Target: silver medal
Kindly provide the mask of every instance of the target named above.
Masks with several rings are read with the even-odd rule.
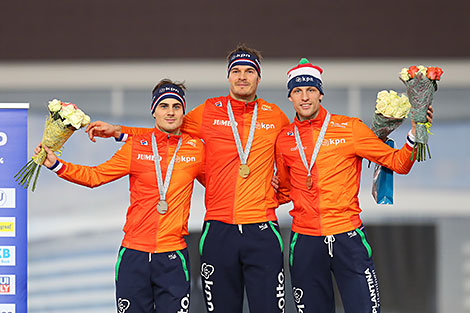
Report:
[[[164,200],[160,200],[157,205],[157,211],[161,214],[165,214],[168,210],[168,203]]]

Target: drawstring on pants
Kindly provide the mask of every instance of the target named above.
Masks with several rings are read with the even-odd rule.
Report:
[[[329,236],[325,236],[324,243],[328,245],[328,251],[331,258],[333,258],[333,242],[335,241],[335,237],[332,235],[327,235]]]
[[[152,253],[149,253],[149,263],[151,263],[152,255]]]
[[[243,234],[242,224],[239,224],[238,227],[240,233]]]

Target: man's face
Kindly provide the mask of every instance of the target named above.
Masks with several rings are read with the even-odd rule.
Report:
[[[320,108],[320,102],[323,96],[317,88],[312,86],[304,86],[302,87],[296,87],[292,90],[290,95],[289,100],[293,103],[295,111],[297,112],[298,116],[301,121],[314,118],[317,116]]]
[[[156,121],[156,127],[163,131],[168,133],[179,134],[180,128],[182,124],[184,115],[183,110],[183,106],[177,99],[168,98],[161,101],[157,106],[155,110],[153,115]]]
[[[233,67],[230,72],[228,79],[230,86],[230,96],[235,99],[243,101],[250,101],[254,100],[256,94],[257,88],[260,78],[257,72],[253,67],[245,65],[239,65]]]

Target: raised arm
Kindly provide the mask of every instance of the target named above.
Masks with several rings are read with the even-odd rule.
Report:
[[[55,172],[60,177],[66,180],[74,183],[92,188],[99,186],[118,179],[130,173],[130,169],[131,141],[129,141],[116,152],[111,159],[97,166],[85,166],[66,162],[57,158],[53,151],[47,147],[43,146],[47,154],[46,160],[45,160],[43,165]],[[36,154],[40,151],[42,145],[38,145],[35,150]]]
[[[89,138],[92,142],[96,142],[95,137],[108,138],[112,137],[118,140],[122,139],[122,134],[133,135],[145,133],[152,131],[152,129],[148,128],[144,128],[130,127],[118,125],[114,125],[101,121],[96,121],[89,124],[85,130],[88,134]]]

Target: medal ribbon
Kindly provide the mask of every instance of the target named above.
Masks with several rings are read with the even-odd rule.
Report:
[[[241,141],[236,125],[236,123],[233,112],[231,106],[230,99],[227,104],[227,109],[229,118],[237,149],[241,162],[241,164],[246,164],[250,152],[256,126],[257,116],[257,101],[255,104],[248,137],[246,145],[244,151],[243,150]]]
[[[308,173],[307,177],[311,177],[311,169],[312,169],[319,151],[330,120],[331,115],[328,111],[323,123],[318,137],[315,146],[310,163],[309,167],[307,161],[305,154],[302,143],[297,126],[294,124],[294,130],[295,138],[297,146],[300,156],[305,168],[307,169]]]
[[[156,140],[154,132],[152,134],[152,148],[154,156],[154,160],[156,172],[157,180],[160,196],[160,201],[166,201],[166,194],[168,190],[170,182],[175,161],[176,155],[182,143],[182,137],[179,138],[177,146],[168,166],[164,184],[163,181],[160,163],[160,157],[158,153],[158,149]]]

